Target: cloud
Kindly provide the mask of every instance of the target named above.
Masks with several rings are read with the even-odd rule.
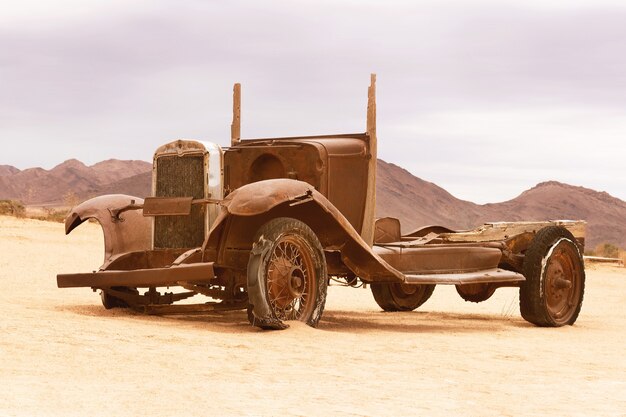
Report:
[[[381,144],[381,155],[392,160],[423,178],[428,178],[459,197],[481,203],[493,202],[494,188],[498,187],[501,200],[513,198],[523,190],[545,180],[550,179],[601,190],[608,189],[623,199],[626,182],[626,172],[623,168],[623,137],[626,124],[626,111],[611,108],[593,109],[582,107],[563,108],[545,107],[534,108],[496,109],[481,111],[455,111],[417,115],[385,133],[400,140],[402,152],[397,152],[387,144]]]
[[[25,1],[1,6],[0,21],[0,134],[3,139],[32,144],[42,152],[34,156],[29,147],[13,147],[4,152],[2,162],[25,167],[36,165],[51,166],[74,156],[91,164],[107,157],[149,159],[157,144],[179,137],[195,137],[228,144],[232,82],[243,82],[243,136],[262,137],[364,131],[366,86],[370,72],[378,72],[380,155],[448,188],[467,177],[441,174],[443,154],[447,164],[475,172],[506,168],[518,173],[507,176],[528,178],[528,170],[547,175],[555,164],[543,157],[531,158],[525,152],[539,140],[543,147],[571,161],[587,161],[601,189],[604,180],[614,194],[625,198],[626,190],[615,184],[615,162],[600,164],[589,149],[589,140],[621,146],[616,140],[626,131],[624,116],[626,77],[626,9],[617,2],[466,2],[354,1],[256,2],[156,1],[90,3],[64,0],[53,7],[46,2]],[[579,179],[580,164],[558,164],[559,178]],[[464,198],[486,200],[487,192],[465,187]],[[497,153],[496,157],[467,159],[477,148]],[[508,153],[523,153],[519,158],[502,158]]]

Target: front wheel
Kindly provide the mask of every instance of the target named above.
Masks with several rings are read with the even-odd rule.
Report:
[[[571,325],[576,321],[581,309],[584,292],[585,278],[584,263],[574,237],[568,230],[557,226],[551,226],[541,229],[535,236],[525,254],[524,267],[524,274],[526,281],[520,286],[520,310],[524,319],[536,325],[546,327],[556,327],[566,325]]]
[[[431,284],[421,284],[417,285],[413,284],[391,283],[370,283],[372,293],[377,304],[385,311],[411,311],[416,309],[428,300],[434,291],[435,285]]]
[[[249,316],[251,324],[267,329],[282,329],[288,327],[282,321],[296,320],[304,322],[313,327],[317,326],[324,308],[327,291],[327,268],[323,249],[316,235],[304,222],[290,218],[276,218],[263,225],[256,234],[248,265],[248,294],[250,303]]]
[[[138,290],[133,287],[129,287],[118,286],[105,289],[101,289],[100,293],[101,301],[105,309],[120,308],[127,308],[131,307],[128,301],[114,295],[115,293],[122,295],[126,294],[136,296],[139,294]]]

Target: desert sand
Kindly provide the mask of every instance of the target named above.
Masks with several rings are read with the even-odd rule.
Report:
[[[162,317],[146,316],[129,310],[104,310],[98,295],[87,289],[57,289],[55,275],[60,272],[82,272],[96,269],[102,262],[103,242],[98,224],[86,224],[64,237],[62,224],[0,217],[0,331],[0,416],[95,416],[326,415],[533,416],[625,416],[626,408],[626,268],[589,266],[587,270],[587,289],[581,315],[576,325],[553,329],[537,328],[527,323],[519,316],[517,290],[500,288],[490,300],[479,304],[463,302],[452,287],[438,287],[430,300],[417,311],[408,313],[382,313],[368,290],[331,286],[325,312],[317,330],[298,323],[281,332],[265,332],[248,325],[245,312]]]

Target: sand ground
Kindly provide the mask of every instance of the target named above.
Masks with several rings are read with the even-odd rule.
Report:
[[[519,317],[516,289],[499,289],[491,299],[478,305],[461,301],[453,287],[438,287],[431,299],[417,311],[408,313],[381,313],[368,290],[330,287],[326,309],[318,330],[298,324],[283,332],[264,332],[249,326],[244,312],[193,316],[151,317],[124,310],[104,310],[97,295],[86,289],[56,289],[56,272],[85,272],[97,268],[102,260],[103,243],[98,224],[85,224],[66,237],[61,224],[0,217],[0,332],[0,416],[95,416],[326,415],[539,416],[626,416],[626,268],[589,266],[582,314],[576,325],[555,329],[536,328]]]

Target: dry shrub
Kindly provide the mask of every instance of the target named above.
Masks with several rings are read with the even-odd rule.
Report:
[[[586,246],[585,246],[583,255],[584,254],[586,256],[597,256],[595,250],[596,249],[592,249]]]
[[[21,218],[28,218],[45,221],[59,222],[63,222],[69,211],[69,209],[65,208],[58,209],[47,207],[42,207],[41,211],[35,212],[31,210],[27,211],[22,202],[14,200],[0,200],[0,215],[6,215]]]
[[[25,208],[23,204],[19,201],[13,200],[0,200],[0,215],[8,215],[18,217],[24,217],[25,213]]]
[[[597,245],[594,251],[596,256],[611,258],[618,258],[620,254],[620,251],[619,247],[611,243],[604,243]]]
[[[64,222],[65,218],[68,214],[68,210],[63,209],[43,208],[45,215],[36,217],[40,220],[56,222]]]

